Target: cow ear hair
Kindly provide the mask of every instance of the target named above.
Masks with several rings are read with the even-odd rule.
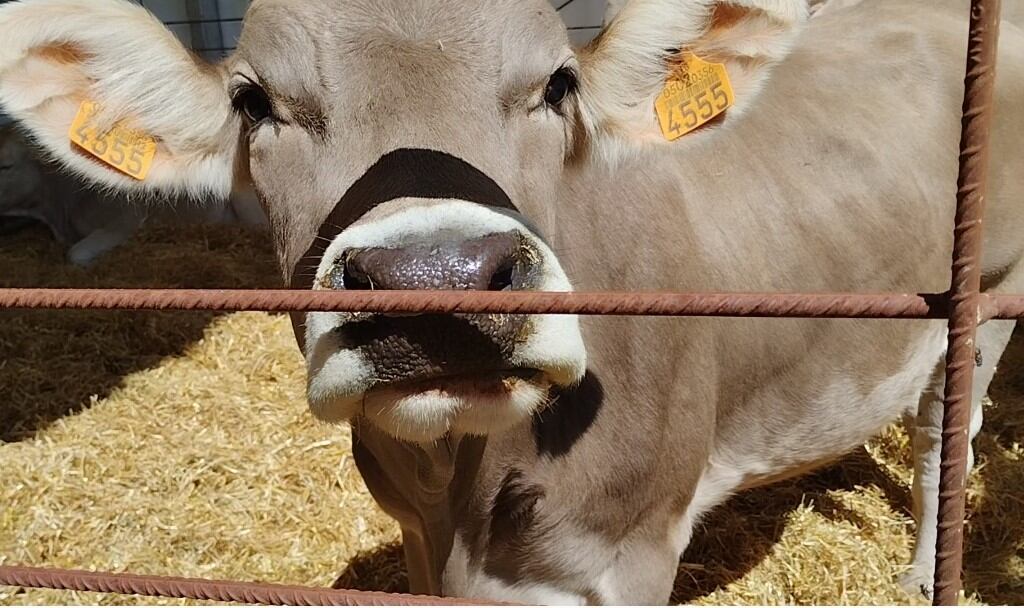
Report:
[[[128,192],[149,190],[178,195],[226,195],[232,186],[239,125],[227,93],[224,71],[191,54],[162,23],[144,8],[126,0],[20,0],[0,7],[0,107],[20,124],[53,159],[94,184]],[[97,112],[90,122],[100,135],[117,126],[145,136],[155,144],[151,167],[143,182],[98,160],[70,142],[71,127],[84,102],[94,103]]]
[[[603,156],[614,156],[667,142],[655,109],[655,101],[664,89],[669,76],[687,55],[723,65],[735,94],[735,102],[716,126],[727,124],[751,106],[768,79],[772,68],[789,54],[792,44],[808,17],[807,0],[612,0],[609,10],[613,16],[604,31],[581,52],[580,118],[590,141]]]

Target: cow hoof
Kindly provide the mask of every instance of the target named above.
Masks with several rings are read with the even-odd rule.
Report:
[[[68,251],[67,258],[70,263],[81,268],[88,268],[93,266],[100,254],[87,247],[74,246]]]
[[[901,587],[911,598],[926,600],[930,602],[933,598],[933,593],[934,575],[932,571],[924,569],[919,569],[915,568],[901,577],[900,582]]]

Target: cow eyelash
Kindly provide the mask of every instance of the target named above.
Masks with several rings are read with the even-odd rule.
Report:
[[[551,75],[545,87],[544,99],[546,104],[553,108],[560,108],[563,102],[578,91],[579,85],[578,78],[574,70],[566,66],[562,66]]]
[[[233,107],[237,113],[250,121],[254,126],[266,121],[275,119],[272,102],[266,92],[258,85],[247,79],[247,82],[236,87],[231,93]]]

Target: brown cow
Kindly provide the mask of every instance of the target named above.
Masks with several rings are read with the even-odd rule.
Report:
[[[196,59],[146,11],[124,0],[27,0],[0,7],[0,103],[71,171],[125,191],[228,192],[237,184],[253,184],[268,213],[283,274],[296,287],[322,289],[649,290],[940,292],[947,289],[967,12],[908,0],[869,0],[807,20],[808,6],[800,0],[632,0],[595,42],[580,51],[570,48],[564,26],[546,0],[255,0],[247,15],[239,51],[219,66]],[[749,320],[332,314],[294,315],[309,370],[309,401],[318,417],[353,421],[356,460],[374,496],[402,525],[413,591],[546,603],[664,603],[696,521],[735,492],[805,472],[846,453],[904,414],[913,427],[920,543],[906,585],[927,592],[934,551],[936,472],[945,325],[942,321]],[[1015,148],[1024,138],[1024,32],[1005,26],[984,270],[987,291],[1022,291],[1024,177]],[[670,143],[662,136],[654,106],[680,51],[725,65],[736,101],[720,119]],[[98,129],[122,123],[157,142],[156,160],[146,181],[135,181],[70,147],[67,132],[83,100],[99,102]],[[981,422],[980,401],[1014,323],[983,326],[974,431]],[[715,77],[687,111],[712,115],[722,79]]]

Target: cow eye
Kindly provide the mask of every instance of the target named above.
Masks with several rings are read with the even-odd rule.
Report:
[[[547,84],[545,92],[545,102],[552,107],[557,107],[561,105],[569,94],[576,90],[577,84],[577,80],[574,73],[571,69],[563,67],[556,71],[550,78]]]
[[[235,108],[246,116],[254,125],[273,117],[273,108],[270,100],[266,93],[260,88],[256,86],[247,86],[240,89],[235,95],[233,100],[233,104]]]

